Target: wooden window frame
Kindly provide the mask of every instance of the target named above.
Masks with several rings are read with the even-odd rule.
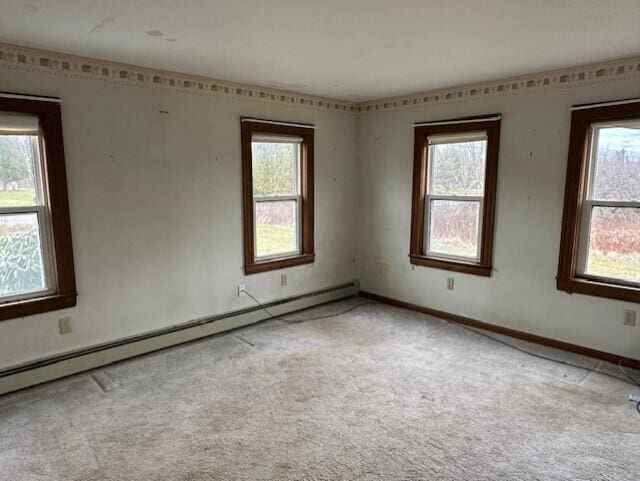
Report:
[[[45,294],[37,294],[32,297],[0,303],[0,320],[17,318],[75,306],[77,298],[68,198],[60,103],[55,99],[39,99],[16,95],[0,95],[0,112],[11,112],[38,116],[42,141],[44,145],[43,160],[43,181],[46,186],[48,197],[50,232],[50,242],[52,251],[53,277],[55,288],[52,292]]]
[[[242,173],[243,177],[244,270],[247,275],[295,266],[313,263],[315,259],[314,244],[314,126],[293,123],[246,118],[241,118]],[[300,252],[290,256],[256,259],[254,242],[255,236],[253,187],[252,166],[252,154],[251,143],[254,135],[277,136],[287,136],[301,138],[300,147],[300,204],[299,208],[300,236]]]
[[[640,119],[640,101],[612,101],[610,105],[588,106],[576,106],[572,112],[565,186],[564,204],[557,282],[557,289],[570,293],[576,293],[640,303],[640,288],[633,286],[579,276],[580,235],[588,178],[588,171],[590,159],[591,126],[596,123]]]
[[[430,122],[423,124],[417,124],[414,128],[414,157],[411,226],[410,249],[410,264],[488,277],[492,275],[492,268],[498,163],[501,117],[499,113],[490,115]],[[486,132],[487,144],[484,199],[480,229],[480,250],[478,262],[457,261],[429,256],[425,251],[425,211],[426,205],[429,167],[428,148],[428,137],[434,135],[471,133],[474,132]]]

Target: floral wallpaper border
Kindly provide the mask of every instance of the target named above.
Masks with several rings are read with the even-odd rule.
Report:
[[[366,113],[458,101],[494,96],[525,94],[534,91],[559,89],[591,84],[640,78],[640,56],[593,64],[525,75],[513,78],[448,88],[361,103],[357,105],[357,112]]]
[[[89,58],[8,44],[0,43],[0,67],[5,67],[41,73],[49,73],[74,78],[96,80],[125,85],[130,85],[208,95],[260,100],[274,103],[294,105],[337,111],[357,112],[356,103],[301,94],[263,87],[241,84],[202,77]]]
[[[234,97],[350,113],[368,113],[494,96],[511,95],[613,81],[640,78],[640,56],[633,57],[521,76],[508,79],[429,91],[402,96],[359,103],[350,102],[237,83],[95,59],[8,44],[0,42],[0,67],[5,67],[41,73],[50,73],[74,78],[99,80],[112,83],[178,91],[206,95]]]

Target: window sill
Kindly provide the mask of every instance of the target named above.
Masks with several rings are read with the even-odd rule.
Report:
[[[0,305],[0,320],[5,320],[22,317],[62,309],[76,306],[77,294],[57,294],[17,301],[8,302]]]
[[[315,253],[304,254],[288,257],[264,260],[250,264],[246,264],[244,269],[246,275],[254,274],[279,269],[313,263],[315,259]]]
[[[557,278],[557,289],[569,293],[575,293],[620,300],[632,302],[640,303],[640,288],[601,282],[575,277],[573,278]]]
[[[410,255],[410,264],[417,265],[456,272],[476,275],[486,277],[490,277],[492,272],[492,267],[484,265],[442,260],[419,255]]]

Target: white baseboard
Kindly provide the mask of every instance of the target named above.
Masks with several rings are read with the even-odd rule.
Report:
[[[51,357],[0,370],[0,395],[117,362],[126,359],[205,337],[265,320],[270,317],[264,310],[258,306],[195,320],[167,328]],[[275,315],[281,315],[329,302],[354,296],[359,293],[359,284],[355,281],[350,283],[319,290],[270,302],[264,305]]]

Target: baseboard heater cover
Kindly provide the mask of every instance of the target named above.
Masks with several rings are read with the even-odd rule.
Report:
[[[195,340],[269,319],[269,315],[259,305],[241,309],[202,318],[133,336],[49,357],[0,370],[0,395],[89,370],[148,353]],[[351,282],[281,299],[262,304],[276,315],[282,315],[330,302],[355,296],[359,291],[358,281]]]

